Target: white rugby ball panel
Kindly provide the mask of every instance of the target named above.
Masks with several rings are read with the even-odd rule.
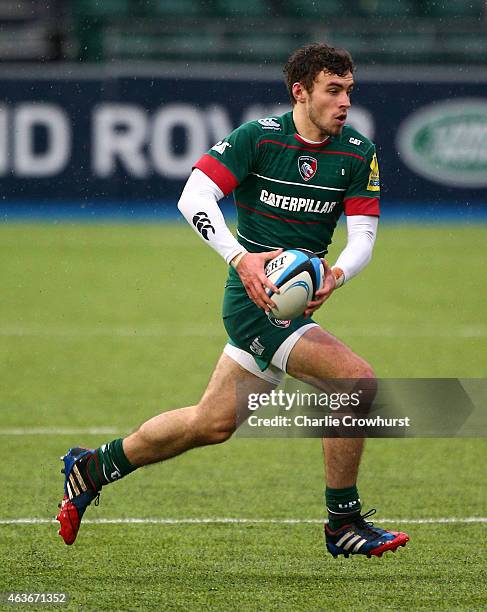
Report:
[[[279,295],[268,291],[277,307],[271,311],[276,319],[286,320],[293,319],[301,315],[317,290],[323,286],[323,268],[321,260],[309,250],[293,249],[284,252],[269,262],[265,270],[267,276],[280,290]]]
[[[312,299],[313,293],[313,283],[311,275],[308,271],[302,271],[280,286],[280,294],[272,294],[272,299],[276,306],[271,312],[274,317],[283,320],[290,320],[300,316],[303,312],[308,302]]]
[[[297,255],[291,251],[286,251],[268,262],[265,269],[265,274],[276,286],[283,275],[284,271],[292,270],[292,264],[297,260]]]

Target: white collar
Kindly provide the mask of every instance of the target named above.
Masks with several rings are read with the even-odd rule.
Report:
[[[301,139],[306,142],[310,144],[314,144],[315,145],[320,144],[324,144],[329,138],[329,136],[326,136],[324,140],[320,141],[316,141],[308,139],[299,134],[298,134]]]

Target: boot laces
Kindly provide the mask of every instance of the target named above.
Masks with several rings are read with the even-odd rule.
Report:
[[[356,525],[370,535],[377,536],[380,532],[378,528],[374,528],[372,521],[367,521],[365,520],[376,513],[376,509],[373,508],[367,512],[359,517],[356,521],[354,521]]]

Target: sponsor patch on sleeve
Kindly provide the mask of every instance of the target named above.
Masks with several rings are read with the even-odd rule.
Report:
[[[379,167],[377,157],[375,153],[374,154],[370,164],[370,170],[367,188],[367,190],[372,191],[380,191]]]

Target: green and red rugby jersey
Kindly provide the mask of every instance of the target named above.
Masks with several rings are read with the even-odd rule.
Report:
[[[237,239],[250,253],[280,248],[305,248],[323,257],[328,249],[338,220],[343,211],[347,215],[379,215],[379,172],[374,143],[350,127],[345,125],[340,136],[329,138],[320,144],[311,144],[298,135],[291,111],[279,117],[261,119],[243,124],[206,153],[195,165],[217,184],[225,195],[233,191],[237,210]]]

